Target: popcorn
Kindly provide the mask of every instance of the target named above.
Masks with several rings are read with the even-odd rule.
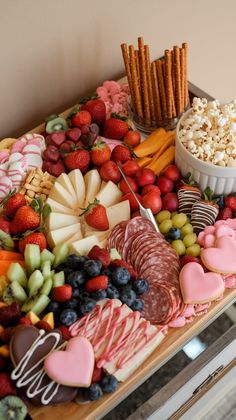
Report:
[[[180,127],[179,136],[180,140],[187,150],[196,157],[204,161],[223,167],[236,167],[236,99],[230,103],[225,105],[220,105],[220,101],[216,100],[209,102],[204,98],[193,98],[192,111],[188,115],[186,119],[182,121],[182,126]]]

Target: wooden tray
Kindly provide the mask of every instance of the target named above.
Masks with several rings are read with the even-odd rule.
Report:
[[[109,394],[98,401],[80,405],[73,402],[61,405],[45,407],[31,407],[29,413],[34,420],[50,420],[62,416],[63,419],[76,420],[80,419],[87,420],[94,420],[102,417],[115,407],[170,359],[185,346],[185,344],[207,327],[211,323],[233,303],[236,301],[236,289],[226,291],[222,300],[213,304],[207,314],[195,319],[192,323],[178,329],[171,329],[161,344],[137,370],[124,383],[120,384],[117,391],[113,394]],[[190,99],[194,96],[204,97],[211,101],[213,98],[189,82],[189,89]],[[46,126],[42,124],[29,131],[33,133],[42,133]],[[72,107],[60,114],[60,115],[66,118]],[[126,82],[125,78],[119,82]]]

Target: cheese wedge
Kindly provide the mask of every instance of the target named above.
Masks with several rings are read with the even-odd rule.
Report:
[[[50,192],[49,197],[63,205],[70,208],[75,209],[77,208],[77,202],[78,202],[76,194],[73,195],[73,196],[60,184],[56,181]]]
[[[119,202],[122,196],[122,193],[115,183],[111,182],[113,181],[108,181],[108,183],[103,188],[96,196],[96,197],[99,201],[101,205],[102,203],[105,207],[109,207]]]
[[[100,193],[105,186],[106,186],[107,182],[106,182],[102,180],[101,187],[100,186],[100,191],[99,191]]]
[[[90,230],[86,230],[88,231],[85,231],[84,237],[94,236],[92,235],[96,236],[99,241],[103,241],[103,240],[107,239],[110,233],[110,230],[104,231]]]
[[[76,195],[76,193],[71,181],[70,180],[69,176],[65,173],[63,173],[57,178],[56,182],[62,185],[62,187],[66,189],[68,193],[72,195],[72,196]]]
[[[77,213],[76,211],[68,207],[66,207],[58,202],[50,198],[47,198],[47,204],[49,204],[53,212],[54,212],[71,215],[76,215]]]
[[[93,169],[86,173],[85,177],[84,175],[84,180],[86,188],[86,196],[84,204],[84,205],[86,208],[89,203],[94,201],[94,199],[99,192],[101,184],[101,178],[97,170],[95,169]]]
[[[130,220],[130,208],[129,199],[124,201],[107,208],[106,210],[109,223],[109,227],[111,230],[114,226],[122,221],[125,221]]]
[[[52,231],[48,233],[47,238],[48,243],[51,248],[55,247],[57,245],[61,244],[61,243],[66,241],[66,240],[77,232],[80,232],[80,223],[76,223],[78,224],[75,224],[68,226],[55,230]]]
[[[76,233],[75,234],[65,241],[65,243],[67,243],[69,245],[73,242],[77,241],[83,238],[81,231]]]
[[[80,170],[79,169],[75,169],[68,174],[68,176],[72,184],[77,196],[78,202],[78,207],[83,207],[83,205],[85,198],[85,185],[83,176]]]
[[[79,255],[87,255],[92,247],[95,245],[100,245],[99,241],[95,235],[91,236],[90,236],[77,241],[70,244],[70,252]]]
[[[63,227],[72,225],[78,223],[79,223],[79,218],[78,216],[62,214],[63,213],[51,212],[48,217],[45,223],[46,229],[50,231],[59,229]]]

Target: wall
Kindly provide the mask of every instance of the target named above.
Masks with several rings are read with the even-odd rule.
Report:
[[[187,40],[190,45],[189,68],[189,80],[220,99],[227,100],[236,97],[235,70],[236,59],[234,49],[236,39],[235,22],[236,2],[232,0],[156,0],[93,0],[89,2],[85,0],[0,0],[0,40],[1,50],[0,119],[0,138],[20,134],[38,124],[49,114],[61,111],[66,107],[75,104],[78,98],[92,90],[105,79],[118,77],[124,72],[120,49],[121,42],[136,43],[137,37],[141,35],[150,46],[153,58],[161,55],[164,49]]]

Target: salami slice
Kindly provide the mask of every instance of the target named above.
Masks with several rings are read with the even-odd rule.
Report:
[[[154,227],[151,221],[149,221],[149,220],[139,216],[137,216],[130,220],[127,224],[125,236],[125,240],[126,239],[139,231],[141,232],[145,232],[149,231],[152,232],[154,231]]]
[[[149,292],[143,295],[142,298],[144,302],[143,316],[153,324],[164,324],[168,323],[171,318],[172,314],[172,299],[171,295],[167,289],[155,283],[150,285],[149,286]]]

